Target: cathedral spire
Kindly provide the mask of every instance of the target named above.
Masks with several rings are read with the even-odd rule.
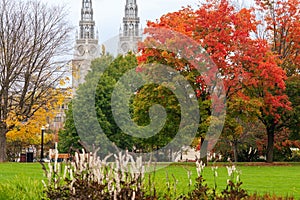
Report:
[[[136,3],[136,0],[126,0],[125,11],[125,16],[123,19],[123,25],[124,35],[126,36],[130,36],[130,35],[134,36],[138,36],[139,34],[139,26],[140,20],[138,16],[138,7]]]
[[[136,1],[137,0],[126,0],[125,11],[125,15],[123,18],[123,29],[121,30],[120,37],[118,53],[122,54],[126,53],[129,51],[137,52],[137,42],[141,40],[141,35],[142,31],[140,28],[140,19],[138,16],[138,7]]]
[[[80,40],[97,40],[95,32],[95,22],[93,19],[93,15],[92,0],[82,0],[81,17],[81,21],[80,19],[79,26],[80,30],[79,31],[79,35],[78,39]],[[85,43],[85,41],[82,41],[82,43]],[[93,41],[94,44],[95,41]]]
[[[86,80],[84,79],[90,68],[92,60],[99,56],[100,52],[100,48],[98,44],[98,32],[95,27],[95,22],[93,18],[93,13],[92,0],[82,0],[81,17],[79,23],[79,33],[77,33],[76,40],[74,55],[72,63],[72,73],[73,75],[72,80],[72,84],[73,88],[77,88],[79,84],[83,83]]]

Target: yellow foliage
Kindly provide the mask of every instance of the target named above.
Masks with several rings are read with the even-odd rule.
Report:
[[[244,131],[243,126],[239,125],[236,127],[235,128],[235,133],[239,135],[242,135],[243,133],[243,129]]]
[[[59,79],[61,80],[59,82],[60,86],[64,86],[66,83],[67,82],[63,79]]]
[[[27,119],[20,119],[14,112],[10,113],[9,117],[6,121],[9,127],[13,127],[7,134],[7,141],[20,141],[26,144],[39,144],[41,140],[41,127],[49,123],[56,115],[58,111],[58,107],[60,107],[64,102],[65,96],[65,92],[57,90],[58,89],[53,89],[48,95],[52,96],[43,106],[37,105],[33,106],[34,109],[37,109],[35,113],[31,117]],[[52,136],[48,134],[45,134],[44,141],[47,142],[52,140]]]

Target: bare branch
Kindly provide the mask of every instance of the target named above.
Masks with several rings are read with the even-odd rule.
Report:
[[[7,128],[4,124],[10,113],[14,113],[20,119],[29,117],[40,107],[44,105],[52,97],[48,95],[51,89],[56,86],[64,74],[62,67],[68,63],[67,58],[63,58],[71,48],[69,37],[72,29],[66,20],[67,12],[61,7],[50,7],[37,1],[0,0],[0,121],[1,127]],[[0,140],[7,133],[0,128]],[[0,163],[3,157],[2,145],[0,148]]]

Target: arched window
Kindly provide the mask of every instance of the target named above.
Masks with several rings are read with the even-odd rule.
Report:
[[[84,6],[85,8],[89,8],[90,6],[90,4],[88,0],[86,0]]]
[[[85,26],[85,38],[89,38],[90,36],[90,27],[89,26]]]
[[[84,20],[89,20],[90,18],[90,14],[86,12],[86,14],[85,12],[83,16]]]
[[[130,17],[134,17],[134,9],[131,7],[129,11],[129,15]]]

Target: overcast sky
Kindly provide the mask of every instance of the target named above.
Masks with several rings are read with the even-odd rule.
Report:
[[[119,33],[119,29],[122,22],[122,18],[124,15],[124,11],[126,0],[93,0],[94,19],[99,33],[99,42],[102,43],[115,36]],[[142,26],[145,27],[147,19],[153,21],[156,19],[160,18],[160,16],[169,12],[176,11],[180,9],[183,6],[191,5],[192,7],[196,7],[199,1],[197,0],[137,0],[138,8],[138,14],[140,18]],[[82,0],[41,0],[51,4],[55,4],[59,3],[64,5],[68,8],[70,12],[69,19],[72,25],[74,25],[77,29],[80,18],[80,14],[81,10]]]

